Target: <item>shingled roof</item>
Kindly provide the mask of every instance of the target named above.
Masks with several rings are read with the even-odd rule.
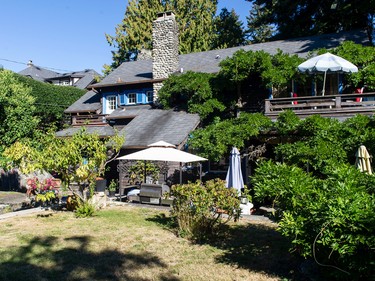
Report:
[[[63,112],[67,113],[71,113],[88,112],[98,112],[98,114],[101,110],[100,95],[96,92],[92,90],[87,92],[80,98],[74,103],[70,106]]]
[[[46,79],[54,77],[59,76],[59,73],[49,70],[45,69],[41,67],[30,64],[27,68],[19,72],[18,73],[18,74],[29,77],[35,80],[43,82],[46,82]]]
[[[50,81],[57,80],[63,78],[80,78],[77,82],[72,85],[80,89],[84,89],[86,88],[95,81],[95,76],[100,76],[95,70],[91,69],[85,69],[87,70],[64,73],[60,74],[57,76],[46,79],[46,81]]]
[[[241,49],[248,51],[258,51],[262,50],[271,54],[276,54],[279,50],[289,54],[295,54],[301,57],[306,57],[308,53],[319,48],[325,48],[330,49],[338,46],[345,41],[351,41],[364,45],[369,44],[368,38],[365,31],[356,30],[351,32],[345,32],[292,39],[275,41],[248,45],[224,49],[180,55],[179,58],[180,69],[184,71],[190,71],[208,73],[216,73],[220,70],[219,63],[223,60],[231,56],[237,51]],[[152,81],[152,60],[140,60],[138,61],[126,62],[122,64],[100,82],[91,86],[95,88],[117,85],[143,83]]]
[[[150,105],[140,105],[136,106],[129,106],[123,109],[118,109],[108,116],[107,119],[116,118],[135,118],[120,131],[120,134],[124,133],[126,138],[124,148],[143,148],[152,143],[162,140],[177,146],[184,142],[191,131],[192,131],[198,126],[200,119],[197,114],[190,114],[182,111],[166,110],[152,108]]]
[[[60,73],[46,69],[42,67],[29,63],[27,68],[17,73],[18,74],[29,77],[35,80],[43,82],[51,82],[54,80],[58,80],[64,78],[76,77],[80,78],[73,86],[81,89],[85,89],[91,84],[95,81],[95,76],[100,76],[96,71],[92,69],[88,69],[81,71],[72,72],[66,73]]]
[[[125,136],[125,141],[123,148],[128,149],[145,148],[150,144],[162,140],[177,146],[185,142],[188,135],[192,131],[197,127],[200,121],[198,114],[190,114],[182,111],[166,110],[153,108],[149,105],[140,105],[136,106],[129,106],[125,108],[115,110],[113,113],[106,117],[108,120],[121,118],[122,119],[128,118],[132,120],[123,128],[118,133]],[[114,135],[114,128],[108,125],[106,126],[86,126],[88,133],[96,133],[101,137]],[[55,134],[59,137],[71,136],[79,131],[80,127],[73,127],[58,132]]]

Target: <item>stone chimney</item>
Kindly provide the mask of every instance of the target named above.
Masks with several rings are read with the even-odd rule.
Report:
[[[152,39],[153,41],[153,79],[159,79],[168,78],[170,74],[176,72],[179,68],[178,49],[179,45],[178,36],[178,27],[175,19],[175,15],[171,12],[165,12],[163,13],[159,13],[157,19],[153,23]],[[161,87],[162,87],[162,83],[154,83],[153,86],[154,96],[154,100],[158,99],[157,98],[157,94]]]

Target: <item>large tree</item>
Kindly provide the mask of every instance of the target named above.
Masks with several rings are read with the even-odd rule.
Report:
[[[346,31],[356,29],[367,29],[371,41],[374,28],[375,0],[362,1],[360,0],[335,0],[331,1],[319,0],[282,0],[277,0],[273,1],[265,0],[245,0],[254,4],[253,9],[257,9],[258,13],[256,17],[250,17],[248,24],[252,26],[273,25],[276,27],[277,31],[276,37],[282,39],[291,38],[315,34],[333,33],[341,31]]]
[[[117,67],[123,62],[135,59],[140,49],[152,49],[152,22],[156,19],[157,13],[169,10],[175,14],[179,29],[179,49],[180,53],[188,53],[192,52],[205,51],[211,48],[214,35],[213,28],[214,17],[217,9],[217,0],[167,0],[163,1],[157,0],[129,0],[125,13],[124,18],[121,23],[117,25],[115,35],[106,34],[107,42],[116,49],[112,51],[113,57],[113,61],[111,65],[104,65],[105,74]]]
[[[245,33],[243,29],[243,23],[239,20],[239,16],[235,12],[233,9],[229,12],[226,8],[222,8],[221,12],[215,19],[215,28],[216,36],[213,45],[213,49],[222,48],[228,48],[243,45],[246,43],[245,37]]]
[[[261,21],[261,17],[262,18],[264,13],[268,12],[269,13],[271,11],[265,11],[260,8],[262,7],[254,3],[251,10],[250,9],[250,14],[247,18],[247,30],[246,32],[249,39],[252,43],[260,43],[265,42],[269,39],[271,38],[275,31],[275,28],[271,24]]]

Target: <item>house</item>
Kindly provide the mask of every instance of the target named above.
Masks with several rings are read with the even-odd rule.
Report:
[[[344,41],[349,40],[359,43],[365,43],[367,37],[365,32],[351,32],[316,36],[249,45],[225,49],[178,55],[178,30],[175,18],[172,12],[159,13],[157,18],[153,23],[153,42],[152,59],[143,59],[123,63],[100,82],[89,86],[89,91],[64,111],[71,116],[71,127],[57,133],[57,136],[70,136],[79,130],[81,126],[85,126],[89,132],[95,132],[101,136],[112,136],[116,129],[126,138],[121,155],[145,148],[150,144],[162,140],[175,145],[180,149],[184,148],[190,133],[199,125],[199,115],[173,110],[163,110],[156,107],[155,102],[163,81],[172,74],[190,71],[206,73],[216,73],[220,70],[219,63],[224,59],[231,56],[238,50],[253,51],[263,50],[271,54],[276,54],[280,48],[284,53],[295,54],[304,57],[312,50],[323,47],[329,48],[336,47]],[[53,76],[52,80],[57,80]]]
[[[50,70],[34,65],[32,61],[30,60],[27,65],[29,67],[17,73],[19,74],[28,77],[41,82],[50,83],[56,85],[71,86],[76,87],[80,89],[86,89],[92,84],[96,82],[96,77],[100,76],[96,71],[91,69],[87,69],[82,71],[71,72],[67,73],[60,73]]]

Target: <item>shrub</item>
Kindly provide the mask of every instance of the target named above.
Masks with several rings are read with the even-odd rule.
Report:
[[[219,179],[215,179],[206,182],[204,185],[199,181],[192,183],[181,185],[174,185],[171,189],[171,193],[175,198],[172,208],[172,214],[176,220],[178,225],[179,234],[193,240],[206,240],[216,235],[221,227],[232,219],[237,220],[240,215],[240,203],[237,192],[234,188],[228,189],[225,185],[225,181]],[[225,213],[225,220],[222,218]]]
[[[75,216],[78,218],[82,218],[91,217],[95,214],[96,210],[96,208],[94,204],[92,202],[88,201],[84,201],[78,200],[78,205],[75,210]]]
[[[297,167],[284,164],[279,164],[268,161],[260,164],[253,179],[255,195],[258,199],[273,198],[277,207],[283,210],[282,217],[278,228],[282,234],[291,238],[297,252],[305,257],[313,257],[318,264],[331,269],[329,273],[339,279],[352,280],[366,280],[374,275],[375,247],[375,198],[372,192],[374,184],[374,177],[360,172],[355,167],[343,164],[334,169],[326,179],[317,178]]]

